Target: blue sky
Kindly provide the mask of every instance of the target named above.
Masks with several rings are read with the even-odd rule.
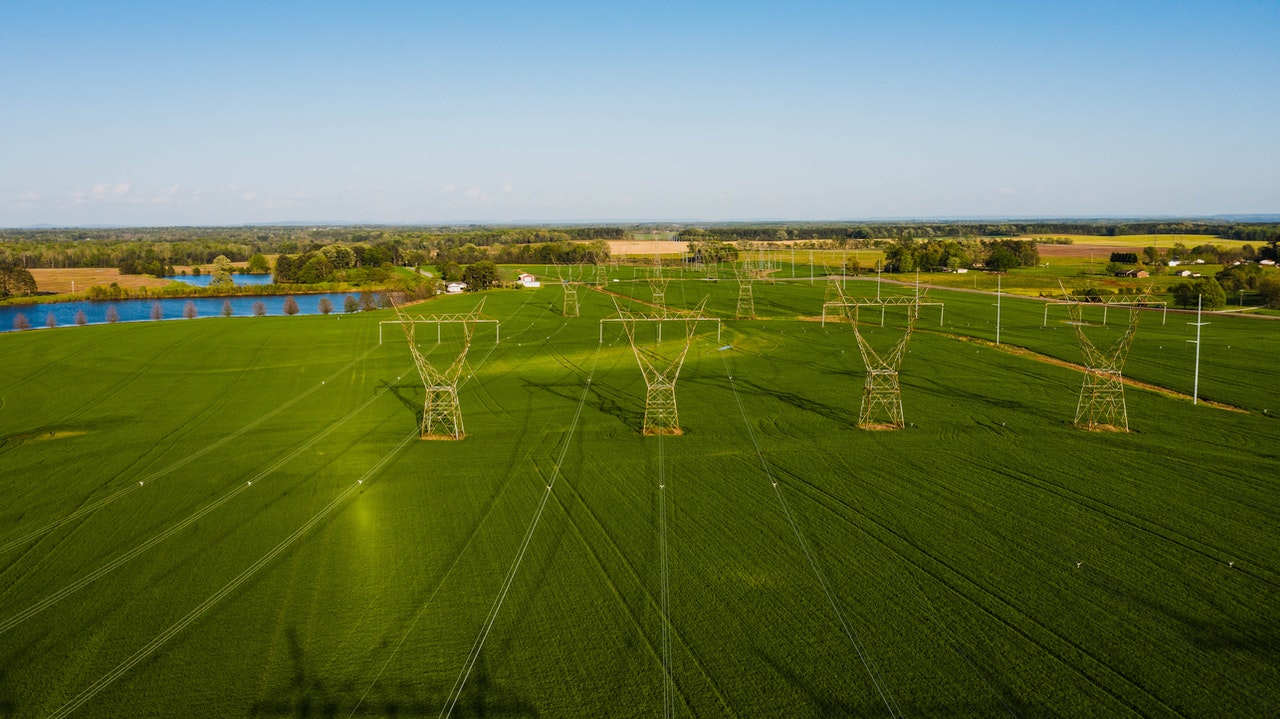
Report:
[[[452,222],[787,219],[799,220],[959,216],[1079,216],[1280,212],[1280,2],[943,3],[939,2],[637,3],[178,3],[170,2],[7,2],[0,9],[0,226],[103,224],[154,225],[289,221]]]

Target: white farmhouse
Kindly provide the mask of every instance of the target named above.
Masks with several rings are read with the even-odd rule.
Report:
[[[521,286],[527,288],[535,288],[540,287],[540,283],[535,276],[529,273],[520,273],[517,279]]]

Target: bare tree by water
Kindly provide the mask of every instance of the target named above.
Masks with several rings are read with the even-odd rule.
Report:
[[[58,324],[57,320],[53,312],[47,312],[46,325],[49,328],[56,328]]]
[[[14,316],[13,326],[15,330],[26,330],[30,328],[30,324],[25,315],[19,313]]]
[[[119,322],[119,314],[117,308],[113,305],[108,307],[106,314],[106,321],[113,324]]]
[[[234,314],[234,310],[230,301],[225,299],[221,309],[221,315],[224,317],[230,317]]]
[[[294,298],[291,296],[285,299],[283,307],[283,312],[287,315],[292,316],[298,314],[299,310],[299,306]]]
[[[161,305],[158,303],[153,303],[150,314],[150,318],[153,320],[161,320],[163,317],[163,311]]]
[[[266,315],[266,307],[264,303],[259,301],[253,303],[252,308],[253,314],[257,317],[261,317]]]
[[[353,296],[347,295],[344,300],[344,311],[347,313],[353,313],[359,311],[359,301]]]
[[[183,316],[187,319],[192,319],[196,318],[198,314],[196,306],[193,301],[188,301],[184,304],[183,311]]]
[[[78,310],[75,316],[75,322],[77,326],[85,326],[87,323],[87,316],[83,310]]]
[[[318,307],[319,311],[324,315],[330,314],[334,308],[332,303],[327,297],[319,299]]]

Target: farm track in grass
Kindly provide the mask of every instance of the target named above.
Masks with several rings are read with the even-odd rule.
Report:
[[[1039,353],[1027,348],[1005,343],[998,346],[995,342],[969,336],[938,332],[932,332],[938,335],[983,346],[992,349],[1077,371],[1083,373],[1086,366]],[[1125,385],[1161,394],[1169,397],[1191,402],[1192,396],[1166,387],[1121,376],[1121,380]],[[1204,405],[1224,410],[1243,413],[1250,413],[1248,409],[1212,400],[1198,400]]]
[[[638,436],[646,389],[620,332],[598,341],[599,320],[615,312],[606,293],[580,293],[581,318],[561,317],[559,287],[490,293],[486,311],[503,321],[502,343],[478,335],[460,397],[468,435],[462,442],[409,442],[379,470],[378,481],[275,556],[271,552],[416,429],[423,393],[396,334],[322,391],[315,385],[369,350],[384,312],[233,323],[165,323],[0,335],[15,382],[5,379],[0,437],[64,426],[74,414],[91,432],[11,443],[0,454],[0,527],[13,542],[155,472],[169,472],[130,500],[67,521],[27,547],[4,544],[6,620],[112,560],[111,548],[135,547],[282,458],[380,390],[388,395],[336,429],[253,489],[97,582],[6,630],[0,648],[0,715],[45,717],[83,696],[72,716],[370,716],[438,714],[464,657],[474,656],[453,716],[655,714],[662,705],[661,576],[654,439]],[[920,326],[900,375],[909,430],[872,433],[855,429],[864,371],[848,324],[822,329],[806,319],[823,298],[822,281],[758,285],[758,322],[725,321],[721,343],[700,332],[677,388],[684,436],[663,438],[669,549],[669,612],[675,715],[1270,716],[1280,707],[1280,611],[1273,602],[1280,573],[1280,473],[1266,360],[1280,350],[1275,324],[1216,317],[1207,329],[1200,396],[1248,410],[1228,413],[1150,391],[1130,393],[1130,434],[1092,434],[1071,428],[1080,370],[993,348],[991,296],[933,290],[947,305],[945,327]],[[1185,393],[1191,389],[1185,327],[1143,322],[1126,375]],[[1079,355],[1069,328],[1042,327],[1042,302],[1006,301],[1002,341],[1069,363]],[[888,710],[851,651],[778,504],[779,492],[894,698]],[[487,641],[469,655],[540,499],[549,505]],[[673,309],[709,295],[708,315],[733,316],[736,283],[676,284],[666,295]],[[475,297],[434,298],[423,313],[467,311]],[[95,386],[82,367],[107,360],[108,380]],[[648,300],[641,280],[608,289]],[[600,363],[588,388],[582,381],[595,352]]]

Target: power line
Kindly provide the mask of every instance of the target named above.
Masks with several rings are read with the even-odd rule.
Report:
[[[901,717],[902,713],[893,699],[877,669],[859,640],[855,631],[846,617],[835,594],[803,536],[756,437],[727,361],[722,353],[721,359],[751,442],[787,521],[808,563],[829,603],[836,615],[843,632],[848,639],[891,717]]]
[[[0,555],[40,537],[67,523],[87,515],[168,474],[185,466],[236,438],[257,427],[266,421],[290,408],[345,372],[378,349],[375,345],[349,363],[322,380],[278,407],[246,425],[199,450],[161,469],[142,477],[136,484],[132,482],[109,495],[27,534],[0,545]]]
[[[471,672],[507,596],[529,547],[554,486],[556,480],[560,475],[562,465],[579,422],[589,391],[599,353],[599,344],[592,356],[592,366],[584,383],[583,391],[550,477],[503,584],[491,607],[440,714],[441,718],[450,716],[459,699]]]
[[[404,438],[363,475],[344,490],[319,512],[240,574],[133,654],[50,715],[50,719],[62,719],[72,713],[149,656],[235,590],[292,545],[326,517],[350,495],[363,486],[364,482],[375,477],[382,467],[414,439],[417,431]]]

